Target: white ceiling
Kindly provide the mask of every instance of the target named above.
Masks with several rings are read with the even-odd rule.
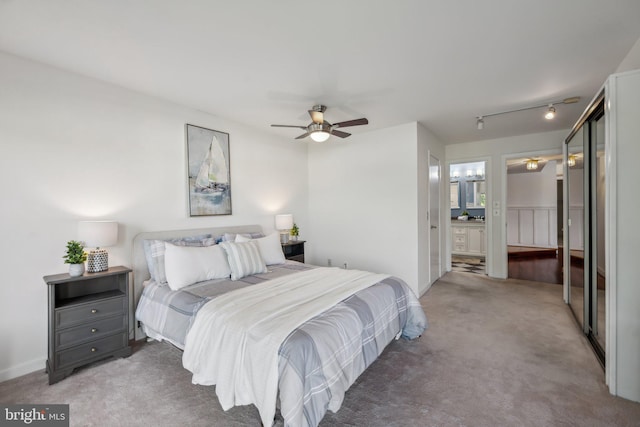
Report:
[[[269,128],[270,123],[304,125],[311,121],[305,111],[318,102],[329,106],[326,117],[331,123],[367,116],[370,126],[350,128],[354,134],[413,121],[421,122],[447,144],[569,128],[609,74],[613,73],[640,36],[640,0],[482,0],[437,1],[433,0],[327,0],[323,1],[277,0],[218,1],[208,0],[0,0],[0,50],[210,112],[288,138],[297,136],[301,130]],[[553,101],[574,96],[583,97],[579,104],[558,106],[558,118],[552,122],[542,119],[543,108],[485,119],[485,130],[476,130],[475,116]]]

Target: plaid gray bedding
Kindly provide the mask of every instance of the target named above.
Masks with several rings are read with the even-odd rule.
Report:
[[[386,346],[396,337],[402,336],[409,339],[418,338],[427,327],[427,319],[415,295],[403,281],[394,277],[390,277],[349,297],[329,310],[306,322],[291,333],[279,348],[279,396],[281,413],[287,426],[317,426],[327,410],[337,411],[340,407],[346,391],[357,378],[381,353]],[[145,331],[151,337],[168,340],[183,349],[186,335],[199,309],[210,299],[229,291],[313,267],[289,261],[281,266],[269,266],[271,272],[247,277],[239,281],[216,280],[193,285],[178,291],[172,291],[166,286],[150,282],[145,288],[136,312],[136,318],[143,323]]]

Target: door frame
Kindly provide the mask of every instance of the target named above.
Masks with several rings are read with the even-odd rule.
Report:
[[[503,232],[501,237],[500,252],[500,256],[503,261],[505,267],[504,278],[509,278],[508,271],[507,216],[506,218],[507,208],[507,180],[508,176],[507,171],[507,161],[515,158],[543,156],[548,155],[563,155],[563,147],[559,147],[555,149],[539,150],[505,154],[501,156],[501,176],[502,186],[501,191],[500,204],[497,208],[495,207],[492,209],[500,209],[501,226],[503,226]],[[564,169],[563,171],[563,187],[567,181],[564,178]]]
[[[493,224],[494,218],[492,214],[493,199],[492,178],[492,166],[491,157],[487,156],[479,157],[457,158],[454,160],[447,160],[445,170],[441,177],[442,182],[450,183],[451,178],[450,173],[451,165],[458,164],[481,162],[485,163],[486,200],[485,213],[485,227],[486,243],[485,266],[485,274],[490,277],[494,277],[493,258]],[[444,204],[449,212],[445,222],[444,234],[446,243],[445,253],[446,261],[446,271],[452,271],[451,259],[452,255],[451,226],[450,204],[451,200],[450,191],[445,191],[446,197]]]

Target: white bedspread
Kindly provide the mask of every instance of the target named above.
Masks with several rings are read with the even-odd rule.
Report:
[[[187,335],[183,357],[183,366],[193,373],[193,384],[216,385],[216,393],[223,409],[227,410],[236,405],[254,404],[259,410],[263,425],[271,427],[275,413],[278,384],[278,351],[285,338],[297,327],[355,293],[385,279],[388,275],[334,268],[316,268],[227,293],[208,302],[198,313],[191,329]]]

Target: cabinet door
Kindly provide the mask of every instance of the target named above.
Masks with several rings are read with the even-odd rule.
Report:
[[[468,252],[476,254],[484,254],[484,229],[479,227],[470,227],[468,231]]]

